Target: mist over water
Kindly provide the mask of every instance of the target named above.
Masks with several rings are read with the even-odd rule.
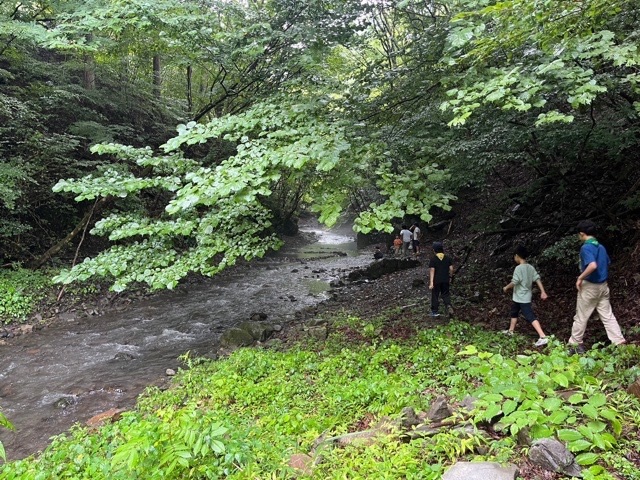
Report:
[[[93,416],[113,408],[130,408],[144,388],[163,379],[167,368],[179,368],[178,356],[187,351],[204,356],[213,354],[223,330],[248,319],[252,312],[266,312],[271,323],[285,323],[293,318],[295,311],[328,298],[329,282],[373,260],[366,254],[358,255],[354,234],[348,229],[329,231],[313,226],[301,227],[302,232],[315,235],[317,241],[300,247],[288,247],[263,259],[239,266],[203,283],[160,293],[122,312],[110,312],[103,315],[59,322],[46,329],[12,339],[8,345],[0,346],[0,409],[15,426],[15,431],[0,430],[0,438],[6,449],[9,461],[22,458],[45,448],[51,437],[65,431],[77,422],[83,423]]]

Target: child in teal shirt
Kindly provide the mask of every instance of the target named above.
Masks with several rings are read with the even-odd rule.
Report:
[[[539,339],[535,342],[535,346],[542,346],[549,343],[532,308],[532,288],[534,281],[540,290],[542,300],[546,300],[548,297],[541,281],[540,276],[534,267],[527,263],[528,252],[525,247],[520,245],[515,250],[514,260],[518,264],[515,269],[510,283],[502,289],[505,293],[513,289],[511,312],[510,313],[511,320],[509,329],[502,333],[513,334],[515,329],[519,314],[522,313],[525,318],[533,327],[539,335]]]

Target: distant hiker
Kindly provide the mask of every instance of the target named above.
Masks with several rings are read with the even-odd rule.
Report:
[[[384,256],[379,246],[376,246],[375,249],[374,254],[374,258],[375,260],[379,260],[383,258]]]
[[[419,256],[421,231],[417,223],[414,223],[410,229],[414,235],[412,236],[414,255]]]
[[[510,315],[510,328],[502,332],[506,334],[512,335],[515,329],[519,314],[522,313],[524,317],[532,326],[538,334],[539,337],[534,346],[543,346],[549,342],[532,308],[532,288],[534,281],[540,290],[541,299],[545,301],[548,297],[545,290],[539,275],[535,268],[527,262],[528,253],[525,247],[521,245],[515,248],[514,260],[518,265],[515,267],[511,282],[502,289],[505,293],[513,289],[511,310]]]
[[[594,236],[597,230],[596,224],[588,219],[577,224],[578,235],[583,244],[580,250],[580,273],[575,284],[577,291],[576,313],[574,317],[569,343],[571,353],[584,353],[583,339],[589,317],[596,309],[603,324],[609,339],[612,343],[618,345],[626,343],[617,320],[612,311],[610,303],[608,282],[608,270],[610,259],[605,248]]]
[[[452,258],[444,253],[444,245],[440,242],[433,243],[434,254],[430,260],[429,265],[429,288],[431,291],[431,317],[439,317],[439,303],[440,295],[449,315],[453,315],[453,309],[451,305],[450,292],[450,278],[453,274],[453,262]]]
[[[408,254],[409,247],[411,243],[412,239],[412,231],[408,230],[406,225],[402,225],[402,231],[401,229],[400,234],[402,241],[402,258],[406,258]]]
[[[400,253],[403,243],[401,238],[400,235],[396,235],[396,237],[393,242],[394,250],[395,255],[398,255]]]

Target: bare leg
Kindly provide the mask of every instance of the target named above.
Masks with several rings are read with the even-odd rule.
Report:
[[[534,320],[531,324],[538,334],[540,338],[545,338],[546,336],[542,329],[539,321],[538,320]]]
[[[509,331],[514,332],[516,325],[518,319],[516,318],[511,318],[510,323]]]

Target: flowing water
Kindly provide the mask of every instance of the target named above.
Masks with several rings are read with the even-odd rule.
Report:
[[[220,334],[229,327],[248,319],[252,312],[267,313],[269,322],[284,323],[293,318],[295,311],[327,299],[330,281],[353,269],[371,262],[370,255],[358,255],[353,232],[332,232],[304,226],[302,231],[315,234],[318,241],[301,247],[286,247],[273,256],[234,268],[204,283],[159,294],[138,303],[124,312],[112,312],[99,316],[58,322],[49,328],[12,339],[8,345],[0,346],[0,409],[15,426],[15,431],[0,429],[0,440],[5,446],[9,460],[22,458],[45,448],[51,436],[61,433],[77,422],[84,422],[93,416],[113,408],[127,408],[133,405],[138,394],[147,386],[163,379],[168,368],[175,369],[179,366],[178,356],[187,351],[206,356],[215,353]]]

